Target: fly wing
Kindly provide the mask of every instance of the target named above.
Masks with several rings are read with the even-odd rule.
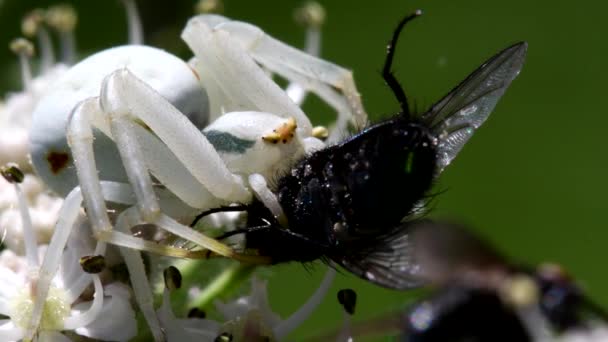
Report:
[[[410,233],[411,229],[416,225],[417,221],[400,224],[392,233],[378,238],[366,248],[347,248],[348,252],[331,259],[346,269],[356,275],[375,284],[388,288],[402,290],[418,287],[424,284],[418,274],[419,268],[414,259],[412,243]]]
[[[438,174],[442,171],[455,157],[477,128],[486,120],[498,101],[512,81],[519,74],[524,62],[528,43],[520,42],[509,47],[495,55],[483,64],[422,116],[422,120],[427,123],[436,134],[438,140]]]
[[[358,252],[352,253],[344,253],[338,258],[331,258],[336,262],[349,271],[364,279],[384,287],[401,290],[414,288],[428,283],[445,284],[451,281],[457,280],[473,271],[477,272],[506,267],[507,263],[503,256],[499,253],[488,243],[462,226],[445,222],[438,222],[426,219],[421,219],[400,224],[392,233],[379,238],[367,248],[347,248]]]
[[[476,281],[477,278],[470,277],[473,273],[485,275],[488,271],[508,269],[509,264],[505,257],[488,242],[474,232],[460,224],[424,220],[411,229],[410,238],[413,250],[409,252],[419,268],[418,276],[425,281],[444,286],[454,282],[463,282]]]

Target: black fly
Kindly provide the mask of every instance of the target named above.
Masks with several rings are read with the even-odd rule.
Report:
[[[506,259],[490,245],[460,225],[429,222],[420,223],[411,233],[413,247],[412,256],[423,271],[419,274],[422,279],[438,286],[440,290],[430,297],[413,306],[402,319],[406,341],[444,341],[448,340],[485,341],[514,341],[551,340],[563,332],[590,328],[601,321],[607,322],[608,314],[587,298],[559,265],[544,264],[534,268],[514,264]]]
[[[514,263],[506,258],[491,245],[463,226],[450,223],[420,220],[407,226],[411,243],[408,253],[412,261],[419,266],[420,271],[417,275],[421,281],[431,285],[435,289],[431,295],[413,304],[404,312],[385,313],[379,317],[354,324],[347,333],[355,339],[380,335],[401,334],[402,341],[415,342],[458,341],[480,342],[485,341],[504,342],[521,341],[553,341],[567,333],[592,334],[594,330],[608,323],[608,313],[589,299],[575,282],[560,266],[553,264],[542,264],[536,268]],[[335,340],[336,335],[343,336],[344,330],[321,336],[311,341],[324,341]]]
[[[255,250],[261,255],[270,257],[273,263],[293,261],[305,262],[319,259],[330,260],[362,278],[385,287],[403,289],[418,285],[417,267],[409,258],[410,241],[407,225],[419,210],[435,179],[453,159],[473,133],[485,120],[523,65],[527,44],[522,42],[507,48],[489,59],[442,99],[422,114],[411,113],[405,93],[392,73],[393,57],[398,38],[405,24],[422,13],[418,11],[402,19],[397,27],[389,44],[382,76],[400,104],[400,111],[390,119],[370,126],[344,141],[311,154],[302,160],[278,180],[275,191],[287,223],[283,225],[260,201],[241,206],[215,209],[201,214],[197,219],[212,212],[242,210],[248,213],[247,227],[223,235],[245,234],[246,248]]]

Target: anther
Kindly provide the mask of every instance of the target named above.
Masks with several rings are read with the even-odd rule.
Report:
[[[319,139],[324,140],[328,138],[329,133],[327,128],[323,126],[317,126],[312,129],[312,136]]]
[[[27,57],[29,57],[33,56],[34,52],[34,47],[32,43],[28,40],[24,38],[15,38],[9,45],[9,47],[12,52],[18,55],[23,55]]]
[[[195,6],[195,12],[199,14],[214,13],[222,13],[224,10],[224,5],[222,0],[199,0]]]
[[[45,19],[48,26],[54,29],[59,33],[61,50],[61,60],[68,65],[74,64],[76,57],[75,41],[73,32],[77,23],[77,14],[72,6],[64,4],[50,7],[46,13]]]
[[[27,15],[24,18],[22,22],[22,32],[27,37],[32,37],[36,36],[38,41],[41,59],[41,71],[44,72],[48,71],[53,65],[55,61],[51,40],[46,28],[44,27],[46,14],[42,9],[35,9]]]
[[[91,256],[85,256],[80,258],[79,262],[83,270],[87,273],[93,274],[97,274],[103,271],[106,268],[105,259],[102,255],[93,255]]]
[[[216,337],[214,340],[214,342],[229,342],[233,341],[233,335],[229,333],[225,332]]]
[[[540,294],[540,289],[534,280],[529,276],[525,274],[519,274],[511,277],[501,286],[500,293],[503,300],[516,308],[521,308],[528,307],[538,302]]]
[[[200,309],[195,307],[190,310],[189,311],[187,315],[188,318],[195,318],[202,319],[206,318],[206,312]]]
[[[24,175],[23,173],[16,165],[12,164],[7,165],[0,168],[0,173],[8,182],[13,184],[17,183],[21,183],[24,179]]]
[[[294,18],[297,23],[305,26],[317,28],[321,27],[325,23],[326,14],[325,9],[318,2],[312,1],[308,1],[294,11]]]
[[[21,69],[22,82],[24,90],[26,90],[30,88],[32,77],[30,65],[30,59],[34,53],[34,47],[32,43],[28,40],[23,38],[16,38],[11,42],[9,46],[12,52],[14,52],[18,56]]]
[[[47,10],[45,17],[46,22],[48,26],[60,32],[69,32],[73,31],[77,23],[77,16],[76,12],[72,6],[65,4],[53,6]]]
[[[338,292],[337,297],[339,302],[343,307],[345,311],[346,312],[351,315],[353,315],[355,311],[356,305],[357,296],[355,291],[351,289],[343,289]]]
[[[40,29],[45,17],[43,9],[35,9],[25,16],[22,22],[21,29],[24,35],[28,37],[33,37],[37,34]]]
[[[181,288],[182,278],[181,274],[177,268],[173,266],[169,266],[171,267],[166,268],[163,273],[165,285],[166,288],[171,291],[174,290]]]

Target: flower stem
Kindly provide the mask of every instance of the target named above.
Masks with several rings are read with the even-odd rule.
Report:
[[[235,263],[224,270],[204,288],[193,302],[194,307],[203,308],[208,306],[212,301],[220,296],[224,293],[229,291],[248,277],[252,273],[256,266],[256,265],[241,263]]]

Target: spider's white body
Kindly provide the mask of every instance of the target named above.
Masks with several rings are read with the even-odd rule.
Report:
[[[189,118],[200,128],[205,124],[208,116],[208,104],[205,92],[199,85],[196,73],[180,59],[160,49],[139,45],[128,45],[102,51],[87,58],[73,67],[61,77],[40,101],[33,114],[30,132],[30,149],[33,165],[37,174],[41,176],[49,187],[62,196],[66,196],[78,183],[66,137],[66,129],[71,112],[82,101],[88,98],[99,96],[103,79],[116,70],[127,68],[137,77],[143,80]],[[101,179],[121,182],[125,182],[126,178],[117,149],[112,141],[104,135],[97,132],[94,145]]]
[[[190,255],[188,251],[147,241],[131,235],[130,228],[140,224],[151,224],[220,255],[254,262],[257,257],[240,255],[227,246],[181,224],[196,212],[231,203],[249,203],[255,195],[281,220],[282,211],[266,180],[292,165],[300,156],[325,146],[322,141],[313,136],[312,124],[300,107],[307,91],[314,92],[338,112],[335,129],[330,132],[328,142],[337,140],[349,121],[360,126],[366,119],[350,71],[293,48],[268,36],[255,26],[213,15],[202,15],[190,20],[182,35],[196,56],[188,63],[160,50],[143,46],[126,46],[103,51],[75,65],[40,102],[34,114],[30,135],[32,160],[38,174],[53,189],[63,195],[76,191],[80,192],[95,236],[100,240],[133,249],[120,248],[131,276],[137,300],[157,340],[162,339],[162,333],[152,305],[152,296],[138,249],[178,256]],[[107,213],[106,200],[128,206],[111,221]],[[291,82],[286,92],[271,79],[268,71],[276,73]],[[203,128],[208,119],[212,123]],[[309,51],[319,50],[313,46]]]

